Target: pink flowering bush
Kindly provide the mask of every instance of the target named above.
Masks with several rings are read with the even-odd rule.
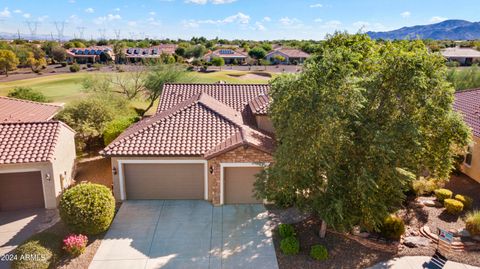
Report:
[[[75,235],[76,234],[72,234],[68,236],[63,240],[63,249],[70,255],[75,257],[80,255],[85,252],[88,240],[87,236],[81,234]]]

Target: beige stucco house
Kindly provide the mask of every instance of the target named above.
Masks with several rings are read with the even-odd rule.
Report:
[[[75,132],[65,124],[51,119],[61,107],[22,100],[0,97],[0,211],[7,211],[20,209],[41,208],[56,208],[59,196],[64,188],[68,187],[73,182],[72,177],[76,155],[74,140]]]
[[[465,121],[472,130],[472,143],[468,146],[466,155],[462,167],[462,171],[467,175],[480,183],[480,88],[478,89],[474,89],[457,92],[455,95],[455,99],[454,108],[462,114]]]
[[[269,102],[268,95],[269,85],[203,84],[168,84],[164,86],[156,114],[139,122],[128,129],[101,152],[104,156],[111,157],[115,198],[119,200],[138,199],[201,199],[211,201],[214,205],[263,202],[253,196],[253,185],[257,174],[272,161],[272,152],[274,148],[273,129],[265,116]]]

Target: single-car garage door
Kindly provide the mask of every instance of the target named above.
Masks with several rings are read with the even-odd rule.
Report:
[[[0,173],[0,211],[4,211],[34,208],[45,208],[42,183],[41,172],[20,172],[18,173]]]
[[[262,167],[225,167],[224,174],[224,204],[235,204],[258,203],[262,203],[262,201],[257,199],[254,196],[253,198],[254,192],[253,193],[254,183],[256,179],[255,175],[261,171]]]
[[[205,169],[204,164],[124,164],[124,168],[125,190],[127,199],[204,199],[204,177]]]

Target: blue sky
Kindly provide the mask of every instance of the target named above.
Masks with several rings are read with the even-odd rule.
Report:
[[[38,22],[37,34],[56,34],[55,22],[65,22],[64,32],[66,36],[79,36],[82,27],[84,38],[98,38],[103,35],[113,38],[117,30],[123,38],[141,38],[145,36],[153,38],[190,38],[194,36],[217,37],[231,39],[252,39],[256,40],[279,39],[323,39],[327,33],[331,33],[337,30],[346,30],[353,33],[360,29],[377,31],[390,30],[406,26],[431,23],[449,19],[463,19],[473,21],[480,21],[480,2],[476,0],[457,0],[453,2],[445,0],[330,0],[148,0],[144,1],[104,0],[43,0],[0,0],[0,32],[14,33],[18,30],[26,35],[30,32],[26,21],[33,27]]]

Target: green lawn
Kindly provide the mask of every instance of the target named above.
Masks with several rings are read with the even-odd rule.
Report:
[[[54,102],[61,103],[67,103],[84,97],[88,94],[82,91],[82,81],[88,76],[93,75],[97,75],[100,73],[88,73],[83,72],[79,73],[63,74],[6,82],[0,82],[0,96],[6,96],[11,89],[19,86],[30,87],[41,92],[48,97]],[[218,71],[220,72],[204,73],[192,73],[192,80],[189,82],[200,83],[213,83],[221,80],[230,83],[268,83],[268,77],[265,79],[249,72],[229,71]],[[105,75],[110,75],[114,73],[101,73]],[[261,73],[264,76],[270,76],[270,74]]]

